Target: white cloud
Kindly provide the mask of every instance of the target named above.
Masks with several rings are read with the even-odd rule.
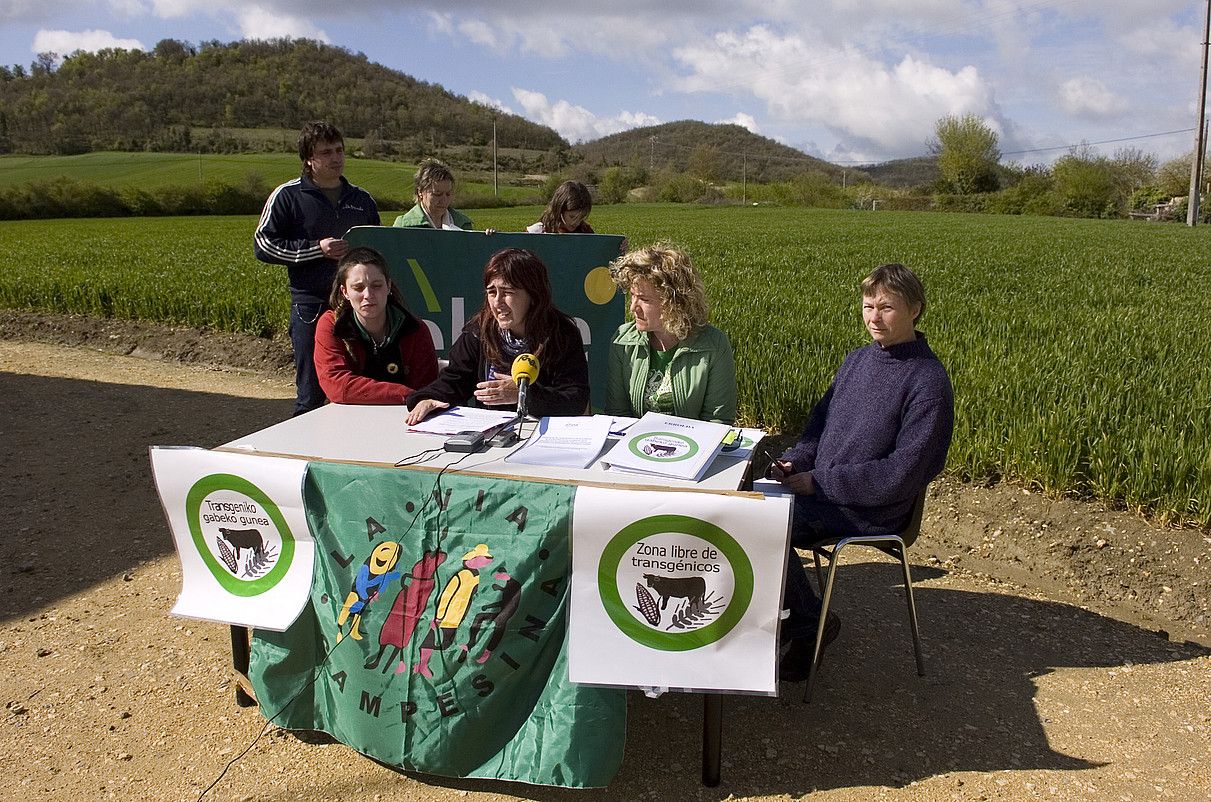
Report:
[[[456,32],[456,28],[452,16],[448,13],[429,12],[428,16],[430,21],[432,32],[453,36]]]
[[[508,114],[516,114],[511,108],[501,100],[490,96],[478,90],[473,90],[467,94],[468,99],[486,106],[497,109]]]
[[[574,105],[565,100],[560,100],[553,103],[542,93],[514,87],[512,91],[515,99],[522,106],[524,115],[528,118],[551,127],[566,139],[574,143],[590,140],[632,128],[660,124],[659,119],[645,113],[624,111],[612,117],[599,117],[582,106]]]
[[[718,122],[722,124],[734,124],[747,129],[752,133],[757,134],[761,133],[758,123],[752,115],[743,112],[739,112],[729,119],[719,120]]]
[[[471,20],[460,24],[457,31],[473,43],[485,46],[499,51],[502,44],[493,31],[492,27],[482,20]]]
[[[1074,116],[1091,119],[1101,119],[1114,117],[1130,109],[1129,102],[1109,89],[1100,80],[1082,76],[1064,81],[1059,88],[1059,101],[1064,111]]]
[[[277,12],[270,8],[254,5],[242,8],[238,13],[238,22],[242,35],[247,38],[258,39],[265,39],[286,37],[293,38],[306,38],[328,43],[329,38],[323,30],[314,26],[309,20],[289,14]]]
[[[675,85],[686,92],[726,92],[756,97],[765,102],[768,112],[786,123],[827,128],[856,146],[867,142],[877,150],[898,155],[919,154],[937,119],[947,114],[987,114],[992,108],[991,91],[973,65],[951,71],[910,55],[888,66],[851,46],[835,46],[800,35],[781,34],[763,25],[741,33],[720,33],[709,40],[676,49],[673,56],[690,71]]]
[[[624,10],[594,2],[581,11],[565,5],[559,9],[536,7],[530,10],[494,4],[475,10],[460,5],[461,14],[429,12],[433,32],[445,35],[460,43],[466,41],[486,47],[498,54],[516,53],[540,58],[553,59],[589,54],[619,59],[652,59],[650,54],[664,52],[668,46],[668,18],[666,10],[650,8]]]
[[[130,17],[140,15],[146,13],[147,9],[143,0],[109,0],[109,5],[113,12],[124,17]]]
[[[43,30],[37,31],[30,51],[36,53],[52,52],[64,57],[78,50],[93,52],[108,48],[117,48],[131,50],[145,50],[144,46],[136,39],[119,39],[108,31],[98,30],[90,30],[75,32],[63,30]]]

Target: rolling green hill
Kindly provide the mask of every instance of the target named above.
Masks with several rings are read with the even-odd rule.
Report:
[[[619,165],[690,173],[709,181],[739,181],[743,179],[755,182],[783,181],[806,172],[821,171],[840,182],[842,168],[733,124],[710,124],[689,119],[660,125],[633,129],[574,146],[573,150],[591,167]],[[856,171],[849,169],[851,183]]]
[[[331,119],[348,137],[364,139],[370,153],[411,159],[452,146],[483,146],[491,143],[494,119],[500,145],[556,153],[568,146],[552,129],[471,101],[437,86],[373,63],[362,54],[308,40],[248,40],[229,43],[206,42],[196,46],[174,40],[162,40],[150,51],[107,49],[95,53],[75,52],[56,68],[52,59],[39,59],[29,71],[0,68],[0,153],[69,154],[103,150],[133,151],[226,152],[281,148],[281,143],[237,134],[238,129],[298,130],[306,120]]]

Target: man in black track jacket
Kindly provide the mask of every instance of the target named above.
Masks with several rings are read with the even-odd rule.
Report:
[[[294,352],[297,394],[294,415],[302,414],[323,405],[326,399],[319,384],[313,358],[316,320],[326,311],[338,260],[346,253],[350,245],[342,238],[352,226],[381,224],[377,207],[372,196],[343,177],[344,147],[342,133],[329,123],[316,121],[306,124],[299,135],[298,148],[302,166],[301,177],[278,186],[267,200],[254,235],[254,253],[260,261],[287,266],[292,301],[289,330]]]

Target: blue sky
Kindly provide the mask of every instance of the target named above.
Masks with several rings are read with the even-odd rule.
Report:
[[[163,37],[192,42],[289,36],[314,38],[364,54],[371,60],[550,126],[575,143],[629,128],[683,119],[735,123],[836,164],[865,163],[925,154],[935,121],[944,114],[978,114],[998,131],[1005,162],[1047,163],[1084,140],[1108,156],[1124,146],[1154,154],[1162,161],[1193,150],[1205,4],[1176,0],[759,0],[509,2],[505,0],[465,0],[459,3],[285,0],[0,0],[0,63],[29,65],[37,52],[120,47],[151,49]]]

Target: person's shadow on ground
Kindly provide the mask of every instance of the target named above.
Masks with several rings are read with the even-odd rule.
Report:
[[[629,693],[626,755],[619,773],[608,788],[576,791],[526,786],[523,797],[548,802],[655,798],[705,800],[786,794],[795,799],[816,790],[874,786],[894,787],[943,773],[1038,769],[1076,772],[1105,764],[1052,749],[1035,705],[1036,679],[1058,668],[1095,668],[1171,662],[1211,654],[1211,650],[1194,644],[1174,644],[1150,631],[1067,604],[1023,598],[998,589],[983,591],[953,589],[925,582],[945,575],[940,569],[913,565],[914,584],[925,652],[926,677],[917,677],[899,568],[890,562],[846,563],[841,569],[832,603],[845,621],[840,639],[829,649],[812,704],[802,703],[804,685],[782,683],[778,699],[736,695],[724,697],[722,783],[716,788],[701,787],[702,696],[673,692],[654,700]],[[416,776],[426,783],[475,791],[518,793],[514,784]]]
[[[0,422],[5,468],[0,480],[0,508],[7,510],[7,530],[0,540],[0,597],[0,618],[20,617],[112,577],[135,571],[139,566],[175,550],[155,488],[148,455],[150,445],[192,445],[212,447],[289,418],[293,401],[248,399],[208,393],[0,372],[0,394],[6,408]]]
[[[1211,653],[1200,645],[1172,643],[1149,631],[1066,604],[1024,598],[1003,592],[958,590],[926,584],[915,587],[926,658],[926,677],[917,677],[898,566],[888,563],[844,564],[834,594],[834,607],[845,619],[841,638],[829,649],[811,705],[802,703],[804,685],[781,684],[779,700],[735,696],[724,700],[724,769],[719,793],[700,798],[787,793],[795,797],[813,790],[862,786],[895,786],[947,772],[1035,769],[1078,770],[1104,765],[1052,749],[1035,705],[1036,678],[1062,667],[1110,667],[1177,661]],[[654,702],[632,697],[626,760],[616,783],[640,787],[652,780],[643,745],[657,738],[679,740],[667,753],[680,755],[682,782],[697,778],[701,712],[697,697],[670,695]],[[914,583],[943,574],[937,569],[913,566]],[[668,721],[684,724],[681,734]]]

